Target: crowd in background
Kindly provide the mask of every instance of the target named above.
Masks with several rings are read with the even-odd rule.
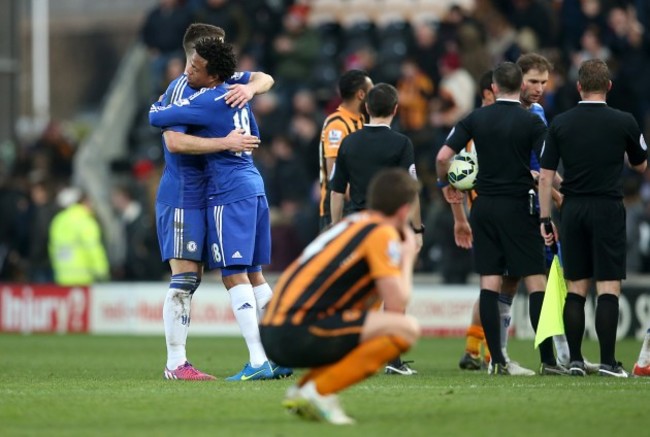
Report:
[[[427,229],[416,270],[440,273],[445,282],[464,283],[471,269],[469,252],[454,246],[452,214],[435,187],[435,156],[452,126],[477,105],[476,84],[480,75],[501,61],[515,61],[520,54],[533,51],[545,56],[555,65],[542,103],[549,119],[575,105],[579,99],[575,86],[578,64],[589,58],[602,58],[610,64],[614,86],[607,99],[611,106],[632,113],[649,137],[650,121],[650,5],[644,0],[476,0],[472,12],[452,4],[439,16],[413,14],[380,21],[359,12],[346,21],[316,18],[314,2],[279,0],[162,0],[143,17],[141,36],[150,53],[151,102],[157,98],[169,81],[182,73],[185,61],[180,42],[186,27],[192,22],[206,22],[226,29],[226,39],[237,47],[241,63],[238,69],[271,73],[276,82],[271,92],[254,98],[252,107],[261,132],[261,144],[254,157],[264,179],[272,213],[273,263],[268,270],[281,271],[318,232],[318,144],[323,120],[339,103],[336,86],[339,75],[350,68],[366,69],[375,83],[388,82],[398,87],[400,101],[394,128],[408,135],[414,143],[419,177],[423,181],[422,212]],[[64,124],[52,122],[34,144],[23,147],[16,159],[11,178],[0,189],[0,280],[47,282],[53,279],[48,256],[49,222],[62,207],[55,195],[70,183],[77,142]],[[112,280],[159,280],[166,273],[159,259],[152,209],[163,164],[159,131],[148,126],[147,109],[150,102],[145,102],[132,130],[129,158],[111,165],[118,184],[111,199],[128,235],[126,263],[111,266]],[[626,173],[624,179],[628,226],[628,273],[650,273],[650,177],[647,171],[645,177]]]

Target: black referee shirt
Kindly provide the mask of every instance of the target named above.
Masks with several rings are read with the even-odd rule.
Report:
[[[550,127],[541,158],[541,167],[545,169],[556,170],[561,159],[564,167],[563,180],[560,191],[567,196],[616,197],[622,199],[622,172],[624,164],[624,155],[627,151],[629,162],[633,165],[638,165],[647,159],[647,149],[638,124],[631,114],[610,107],[604,102],[583,102],[573,108],[555,117]]]
[[[458,153],[473,139],[477,155],[479,169],[475,190],[479,196],[525,196],[534,185],[530,170],[531,153],[535,151],[539,157],[547,128],[540,117],[524,109],[519,101],[500,99],[494,104],[476,109],[456,125],[445,143]]]
[[[336,192],[345,193],[347,184],[350,184],[351,211],[358,211],[366,208],[366,192],[371,179],[378,172],[385,168],[401,167],[407,170],[415,177],[414,150],[411,140],[403,134],[393,131],[388,125],[373,125],[369,124],[345,137],[342,142],[337,156],[331,182],[331,189]]]

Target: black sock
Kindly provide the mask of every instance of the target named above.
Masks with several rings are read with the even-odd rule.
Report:
[[[535,332],[537,331],[542,306],[544,298],[544,291],[534,291],[529,294],[529,315],[531,324]],[[554,355],[552,337],[549,337],[539,344],[539,350],[541,362],[551,365],[556,365],[557,363]]]
[[[479,303],[479,310],[481,321],[484,331],[486,340],[491,357],[492,363],[504,365],[506,364],[501,348],[500,329],[501,329],[498,302],[499,293],[485,289],[481,289]]]
[[[619,301],[617,296],[612,294],[602,294],[597,298],[597,303],[595,319],[595,326],[598,337],[600,349],[601,364],[616,365],[615,352],[616,338],[619,315]]]
[[[570,352],[570,361],[584,361],[581,351],[581,346],[585,329],[585,306],[586,298],[577,294],[572,292],[568,292],[565,302],[563,318],[565,329],[565,333]]]

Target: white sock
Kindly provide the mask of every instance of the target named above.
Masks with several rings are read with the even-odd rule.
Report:
[[[553,336],[553,342],[556,350],[557,358],[558,363],[567,367],[570,363],[570,353],[568,343],[565,335],[563,334],[561,335],[557,335]]]
[[[167,368],[172,371],[187,361],[186,352],[186,342],[188,334],[190,319],[191,296],[189,290],[178,289],[169,287],[163,306],[163,318],[167,349]]]
[[[265,312],[267,304],[268,304],[272,297],[272,289],[267,283],[263,283],[263,284],[253,287],[255,298],[257,305],[257,315],[258,323],[261,322]]]
[[[229,289],[232,309],[249,351],[250,359],[250,363],[252,367],[260,367],[267,359],[261,341],[257,316],[257,306],[253,289],[252,284],[240,284]]]
[[[501,328],[500,332],[501,336],[501,345],[502,353],[507,363],[510,361],[509,357],[507,353],[507,346],[509,334],[509,327],[511,323],[511,312],[512,300],[508,303],[503,301],[500,299],[498,303],[500,318],[500,324]]]
[[[638,366],[643,367],[650,365],[650,328],[646,333],[645,337],[640,353],[639,357],[637,361]]]

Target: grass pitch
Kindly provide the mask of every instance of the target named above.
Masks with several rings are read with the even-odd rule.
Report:
[[[649,425],[650,378],[556,377],[488,377],[485,373],[460,371],[456,366],[464,345],[464,339],[423,339],[407,357],[420,373],[412,377],[378,375],[342,393],[341,398],[347,413],[359,420],[356,426],[342,427],[302,421],[285,413],[280,405],[285,389],[296,379],[239,383],[166,381],[161,378],[166,355],[163,337],[45,336],[0,335],[0,436],[327,436],[515,436],[546,436],[645,435]],[[240,370],[247,357],[242,339],[196,337],[189,340],[189,355],[198,368],[223,378]],[[537,369],[538,356],[530,341],[510,341],[509,354],[525,366]],[[641,343],[627,340],[618,343],[618,356],[630,370],[637,356]],[[584,347],[585,355],[593,361],[598,361],[597,343],[586,341]]]

